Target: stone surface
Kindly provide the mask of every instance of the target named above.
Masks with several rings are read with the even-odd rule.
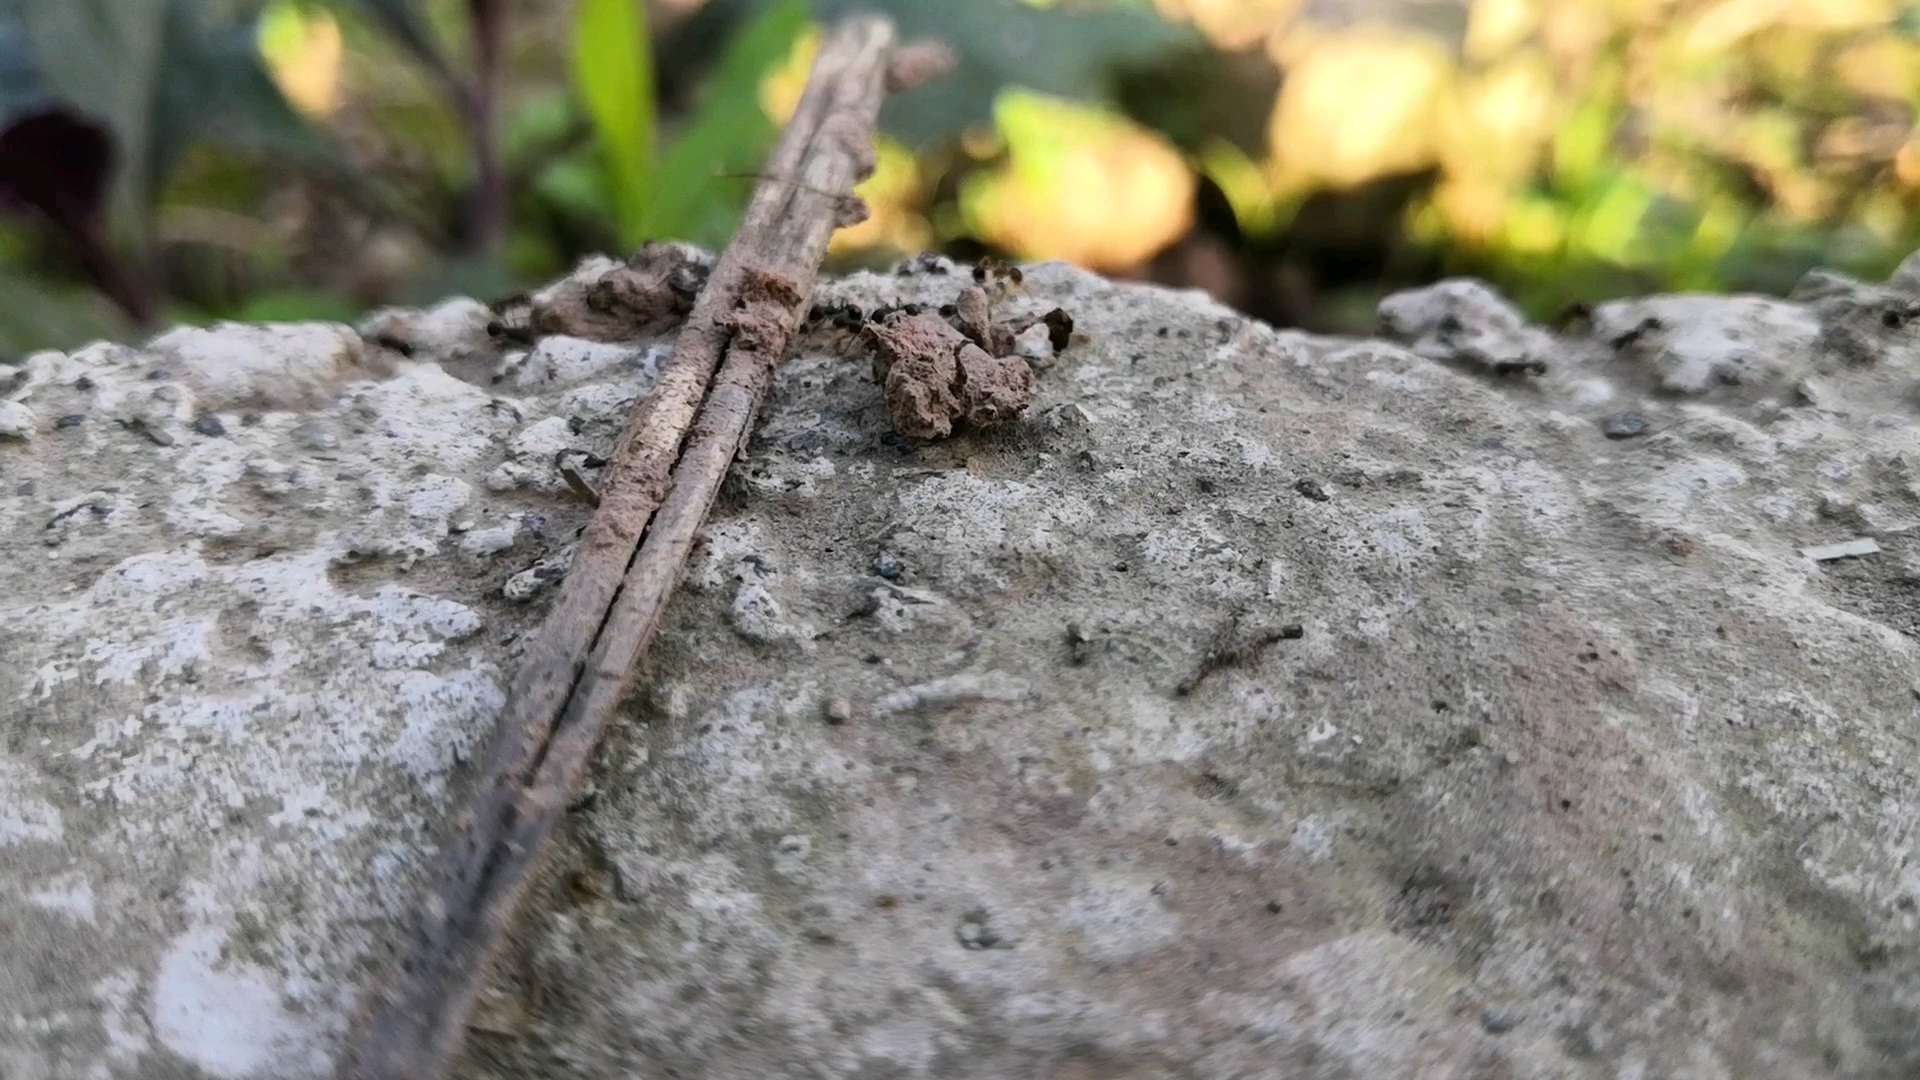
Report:
[[[31,438],[35,430],[36,416],[29,407],[14,401],[0,401],[0,439],[10,439],[24,441]]]
[[[576,1077],[1911,1077],[1920,1067],[1920,689],[1920,436],[1911,405],[1920,370],[1902,311],[1916,287],[1817,280],[1795,301],[1685,296],[1604,304],[1575,336],[1553,337],[1471,283],[1390,300],[1384,321],[1426,350],[1273,331],[1196,297],[1032,266],[1009,317],[1064,307],[1077,327],[1017,422],[916,447],[899,439],[853,334],[818,329],[783,369],[636,691],[611,732],[473,1030],[460,1077]],[[454,379],[434,359],[508,374],[525,351],[476,357],[472,335],[416,333],[388,376],[325,367],[304,330],[208,330],[192,350],[96,348],[29,357],[0,391],[44,420],[33,439],[0,446],[0,1075],[39,1078],[322,1077],[374,967],[400,937],[449,809],[465,797],[524,637],[541,616],[588,511],[554,472],[555,455],[606,456],[628,403],[652,384],[639,353],[579,350],[563,378]],[[916,272],[823,282],[820,304],[947,304],[954,268],[923,260]],[[245,405],[195,376],[206,356],[259,372],[311,359],[292,389],[249,374]],[[1862,538],[1880,550],[1823,564],[1800,550]],[[1645,435],[1612,441],[1603,424],[1624,411],[1646,418]],[[1547,361],[1521,378],[1493,376],[1499,358]]]

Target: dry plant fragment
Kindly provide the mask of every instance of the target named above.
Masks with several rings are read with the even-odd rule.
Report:
[[[1012,421],[1032,402],[1033,374],[1025,360],[1013,354],[1015,326],[993,320],[989,288],[1009,280],[1017,287],[1020,271],[1011,267],[1011,276],[986,270],[984,265],[974,273],[979,284],[963,287],[952,308],[951,320],[912,308],[881,312],[866,328],[866,336],[875,349],[873,370],[896,432],[908,438],[933,439],[949,437],[958,426],[986,428]]]
[[[486,778],[443,849],[436,881],[395,964],[354,1027],[339,1074],[348,1080],[435,1080],[446,1075],[459,1051],[480,993],[547,845],[683,573],[696,534],[745,439],[776,365],[783,359],[808,308],[814,279],[852,187],[872,162],[871,140],[895,47],[892,26],[882,18],[854,18],[836,30],[819,52],[800,103],[767,164],[738,231],[700,289],[685,249],[649,248],[628,265],[546,297],[532,314],[533,329],[628,341],[657,322],[686,317],[655,391],[641,401],[605,466],[597,504],[549,614],[529,646],[503,711]]]
[[[889,416],[897,432],[909,438],[926,439],[943,438],[952,434],[954,420],[962,411],[955,390],[958,379],[957,354],[960,348],[979,349],[939,316],[924,313],[909,315],[895,313],[867,327],[875,346],[874,375],[882,387]]]
[[[936,42],[914,42],[897,50],[890,62],[886,74],[886,88],[889,93],[898,93],[910,90],[947,74],[956,66],[957,58],[950,48]]]
[[[529,316],[530,329],[537,334],[567,336],[606,342],[623,342],[666,329],[685,319],[708,276],[708,268],[679,246],[648,244],[624,264],[592,280],[563,282],[533,304]]]

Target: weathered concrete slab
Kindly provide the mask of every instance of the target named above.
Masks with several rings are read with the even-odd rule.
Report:
[[[1024,303],[1072,312],[1075,343],[1037,371],[1035,407],[1014,430],[911,448],[892,435],[865,354],[825,330],[785,370],[635,698],[606,747],[462,1070],[474,1077],[1910,1077],[1920,1066],[1920,784],[1916,780],[1920,437],[1907,395],[1920,376],[1899,288],[1837,282],[1806,303],[1693,296],[1604,306],[1584,337],[1553,342],[1465,284],[1393,300],[1390,328],[1418,347],[1277,333],[1196,298],[1035,266]],[[0,444],[0,1067],[6,1078],[325,1076],[357,996],[403,924],[447,808],[463,796],[517,652],[587,515],[553,467],[561,450],[603,453],[662,353],[555,342],[486,376],[468,306],[427,318],[411,361],[324,327],[220,340],[34,357],[0,378],[10,436]],[[950,303],[957,279],[924,272],[825,284],[825,303]],[[1864,537],[1878,553],[1818,564],[1801,550]],[[296,398],[275,400],[271,370],[301,371]]]

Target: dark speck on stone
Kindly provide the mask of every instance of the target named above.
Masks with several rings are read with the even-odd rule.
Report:
[[[223,437],[227,434],[223,423],[218,416],[209,414],[200,417],[194,420],[191,426],[193,431],[201,435],[209,437]]]
[[[963,948],[974,951],[991,949],[1003,943],[1002,936],[989,924],[987,915],[981,912],[972,912],[962,919],[956,928],[956,937]]]
[[[884,579],[891,581],[897,580],[901,575],[903,568],[898,558],[891,553],[883,552],[876,557],[874,564],[875,572]]]
[[[54,425],[56,430],[65,429],[78,426],[84,421],[84,416],[80,414],[68,414],[60,417],[56,420]]]
[[[1310,478],[1304,478],[1297,481],[1294,485],[1294,490],[1304,497],[1317,502],[1329,501],[1330,497],[1319,482]]]
[[[1511,1030],[1518,1024],[1518,1018],[1509,1010],[1499,1006],[1488,1006],[1481,1015],[1481,1025],[1488,1033],[1498,1035]]]
[[[1647,434],[1651,423],[1642,415],[1631,412],[1624,412],[1607,417],[1602,424],[1602,430],[1606,437],[1612,439],[1625,439]]]
[[[83,375],[77,378],[73,384],[74,390],[84,391],[88,391],[93,389],[95,385],[89,377]]]

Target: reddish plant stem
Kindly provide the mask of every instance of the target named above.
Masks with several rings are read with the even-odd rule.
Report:
[[[475,181],[470,200],[466,239],[470,252],[486,258],[496,254],[505,233],[509,209],[509,192],[499,133],[499,108],[504,79],[507,15],[505,0],[468,0],[474,56],[474,73],[461,98],[475,169]]]

